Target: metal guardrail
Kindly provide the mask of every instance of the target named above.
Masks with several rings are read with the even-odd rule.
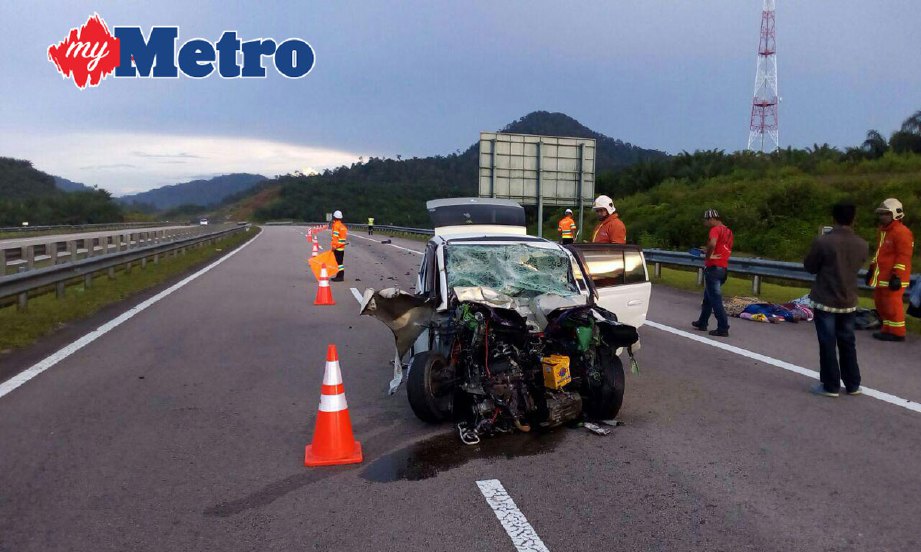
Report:
[[[171,225],[175,225],[178,223],[165,221],[158,222],[111,223],[86,224],[80,225],[50,225],[26,226],[0,227],[0,233],[12,233],[25,234],[52,231],[91,231],[118,230],[138,228],[151,228]]]
[[[17,238],[0,241],[0,278],[6,276],[8,272],[19,272],[36,269],[46,264],[54,265],[62,262],[75,261],[82,255],[87,257],[92,256],[111,254],[153,243],[158,243],[209,232],[209,226],[181,226],[174,228],[164,228],[124,229],[100,236],[93,233],[71,235],[68,239],[62,240],[59,235]],[[17,241],[28,240],[33,243],[14,245]]]
[[[186,248],[200,246],[236,232],[249,231],[250,225],[239,225],[228,228],[212,228],[208,231],[171,240],[165,243],[155,243],[105,255],[91,256],[71,262],[25,271],[0,278],[0,301],[16,296],[20,310],[26,309],[30,292],[53,286],[59,298],[65,294],[67,282],[82,278],[86,287],[90,287],[95,274],[107,269],[110,279],[114,277],[115,268],[124,264],[130,270],[132,263],[139,262],[143,268],[149,258],[156,264],[160,256],[171,253],[184,254]]]
[[[752,277],[752,292],[756,295],[760,294],[764,278],[810,283],[815,280],[815,276],[807,272],[801,263],[770,260],[758,258],[732,257],[729,263],[729,274],[740,274]],[[704,262],[702,258],[684,252],[655,249],[643,249],[647,265],[652,264],[655,278],[661,277],[661,265],[687,268],[695,268],[697,272],[697,285],[703,286]],[[434,230],[386,225],[374,225],[376,230],[388,231],[429,236],[434,235]],[[859,289],[867,290],[872,289],[863,282],[867,271],[862,269],[857,276]],[[912,274],[911,282],[921,281],[921,274]],[[349,224],[350,227],[367,228],[367,224]]]

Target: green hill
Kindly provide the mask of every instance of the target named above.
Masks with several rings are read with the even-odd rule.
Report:
[[[0,226],[18,226],[25,221],[32,225],[73,224],[85,224],[115,222],[121,222],[123,218],[122,210],[112,199],[109,193],[103,190],[64,192],[56,187],[54,177],[34,168],[30,161],[0,157]]]
[[[436,198],[477,195],[478,145],[473,143],[464,153],[422,158],[402,159],[371,158],[366,162],[341,167],[311,176],[288,175],[279,178],[280,189],[276,199],[255,211],[254,216],[257,220],[284,219],[323,220],[324,214],[340,208],[350,221],[363,221],[371,215],[381,224],[423,226],[429,223],[424,202]],[[506,132],[592,138],[597,140],[596,172],[613,171],[643,160],[649,161],[667,158],[665,152],[640,148],[593,131],[567,115],[538,110],[502,128]]]

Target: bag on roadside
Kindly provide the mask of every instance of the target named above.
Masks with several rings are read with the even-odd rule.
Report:
[[[855,329],[864,330],[870,330],[879,329],[881,326],[881,320],[877,311],[873,309],[858,308],[855,314]]]

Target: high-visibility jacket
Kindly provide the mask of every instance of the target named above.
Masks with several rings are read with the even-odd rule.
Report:
[[[890,276],[895,275],[900,279],[903,288],[908,288],[911,272],[911,261],[914,243],[913,235],[910,229],[900,221],[895,220],[885,227],[880,229],[877,250],[870,267],[871,277],[870,286],[876,288],[888,288]]]
[[[614,213],[604,219],[595,230],[592,241],[595,243],[609,243],[626,244],[626,229],[624,224],[619,218],[618,214]]]
[[[374,224],[374,218],[370,218],[369,216],[368,220],[368,224],[369,226],[373,226]]]
[[[562,239],[574,239],[577,231],[577,226],[573,218],[566,214],[558,223],[558,230],[560,233]]]
[[[348,233],[348,228],[338,219],[332,223],[332,234],[331,249],[337,251],[344,251],[346,245]]]

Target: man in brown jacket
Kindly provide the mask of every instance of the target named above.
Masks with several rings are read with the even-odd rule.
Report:
[[[814,304],[815,324],[819,344],[820,380],[811,390],[815,394],[831,397],[838,397],[842,379],[848,395],[859,395],[861,381],[856,352],[855,323],[855,314],[858,304],[858,283],[857,274],[867,259],[869,250],[867,242],[855,234],[852,228],[856,210],[854,204],[836,204],[831,211],[836,224],[831,231],[815,239],[804,261],[804,268],[817,276],[809,295]]]

